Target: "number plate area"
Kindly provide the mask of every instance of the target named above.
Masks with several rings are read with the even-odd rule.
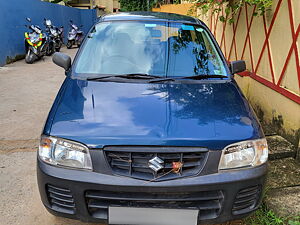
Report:
[[[113,224],[118,225],[116,224],[145,225],[197,225],[197,222],[199,210],[189,209],[172,209],[150,208],[145,208],[123,207],[109,207],[109,224]]]

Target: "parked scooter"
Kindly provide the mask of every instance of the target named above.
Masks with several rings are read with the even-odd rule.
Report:
[[[83,40],[84,35],[83,31],[79,30],[78,26],[75,25],[71,19],[70,21],[70,28],[71,28],[68,34],[68,40],[67,45],[66,45],[68,49],[72,48],[72,47],[75,43],[79,48]],[[82,27],[82,26],[83,25],[79,26]]]
[[[24,25],[32,31],[28,32],[25,32],[25,46],[26,54],[25,59],[26,63],[32,64],[35,60],[37,60],[41,58],[45,55],[49,53],[50,49],[49,48],[49,44],[47,36],[43,33],[41,28],[39,26],[31,24],[31,19],[30,18],[26,18],[26,19],[30,24],[31,25]]]
[[[53,25],[52,24],[51,20],[47,19],[44,18],[44,23],[46,27],[46,31],[48,35],[49,41],[49,47],[51,51],[51,56],[55,51],[58,52],[59,52],[61,47],[63,43],[63,27],[58,28]]]

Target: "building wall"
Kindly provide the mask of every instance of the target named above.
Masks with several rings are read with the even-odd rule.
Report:
[[[4,1],[0,0],[0,66],[2,66],[8,62],[17,59],[25,54],[24,39],[24,33],[29,30],[23,25],[28,24],[25,17],[29,17],[32,19],[32,23],[38,25],[43,29],[45,28],[43,24],[43,18],[50,18],[55,26],[64,26],[65,30],[65,37],[69,27],[69,20],[73,20],[77,25],[83,25],[84,32],[87,32],[94,23],[96,18],[96,10],[83,10],[59,5],[38,0],[14,0]]]
[[[92,9],[93,7],[93,0],[73,0],[69,2],[68,1],[68,5],[69,5],[76,8],[85,9]]]
[[[100,6],[104,6],[105,8],[105,12],[110,13],[112,13],[114,10],[114,8],[118,8],[118,9],[120,8],[120,4],[119,4],[118,0],[95,0],[95,5]]]
[[[300,39],[299,35],[300,29],[300,7],[299,0],[273,0],[273,4],[272,9],[263,16],[253,16],[254,7],[244,6],[238,13],[233,24],[219,22],[219,18],[224,12],[224,10],[217,14],[202,16],[200,12],[196,12],[199,16],[208,26],[216,38],[223,51],[226,58],[230,61],[242,59],[246,61],[247,67],[247,72],[234,76],[244,93],[258,113],[259,117],[266,122],[274,125],[276,131],[283,134],[296,144],[299,143],[300,129],[300,72],[299,57]],[[153,11],[169,12],[182,14],[186,14],[191,4],[182,4],[180,5],[164,5],[159,9],[153,9]]]
[[[185,15],[187,15],[189,10],[190,10],[193,5],[194,4],[185,3],[187,4],[171,4],[163,5],[159,8],[153,8],[152,11],[159,12],[168,12],[180,14]]]
[[[115,8],[121,9],[120,8],[120,4],[118,0],[113,0],[114,9]]]

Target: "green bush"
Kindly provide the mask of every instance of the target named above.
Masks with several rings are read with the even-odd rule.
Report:
[[[220,12],[224,6],[225,8],[225,15],[219,16],[219,20],[223,22],[229,21],[227,22],[232,23],[235,15],[239,10],[242,7],[246,4],[250,5],[251,6],[256,6],[256,9],[254,13],[255,16],[259,15],[263,15],[267,9],[269,9],[272,5],[272,0],[195,0],[190,0],[190,2],[194,3],[194,7],[192,7],[191,12],[197,9],[201,10],[202,14],[206,14],[210,11],[213,13]]]
[[[147,11],[151,10],[152,6],[157,2],[154,0],[119,0],[121,7],[121,11]]]

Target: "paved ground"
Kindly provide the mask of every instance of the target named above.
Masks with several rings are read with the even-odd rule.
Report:
[[[285,218],[290,217],[294,217],[298,216],[298,219],[300,219],[300,182],[300,162],[293,158],[289,157],[288,158],[284,158],[273,160],[269,162],[269,169],[267,187],[267,191],[266,195],[265,202],[269,208],[273,210],[277,215]]]
[[[40,61],[28,66],[23,60],[0,68],[0,175],[0,225],[18,224],[27,225],[31,225],[35,224],[42,225],[69,225],[84,224],[76,221],[54,217],[45,210],[39,198],[36,180],[35,166],[36,148],[41,131],[48,112],[60,86],[65,77],[63,70],[51,63],[51,57],[46,57]],[[66,52],[73,57],[77,50],[75,49],[69,50],[63,49],[62,52]]]
[[[36,62],[32,65],[26,64],[24,60],[22,60],[4,67],[0,67],[0,97],[1,101],[0,108],[0,140],[22,140],[37,139],[39,136],[47,114],[61,84],[65,77],[63,70],[52,63],[50,57],[44,57],[44,60]],[[74,49],[67,51],[70,55],[74,56],[76,49]]]

